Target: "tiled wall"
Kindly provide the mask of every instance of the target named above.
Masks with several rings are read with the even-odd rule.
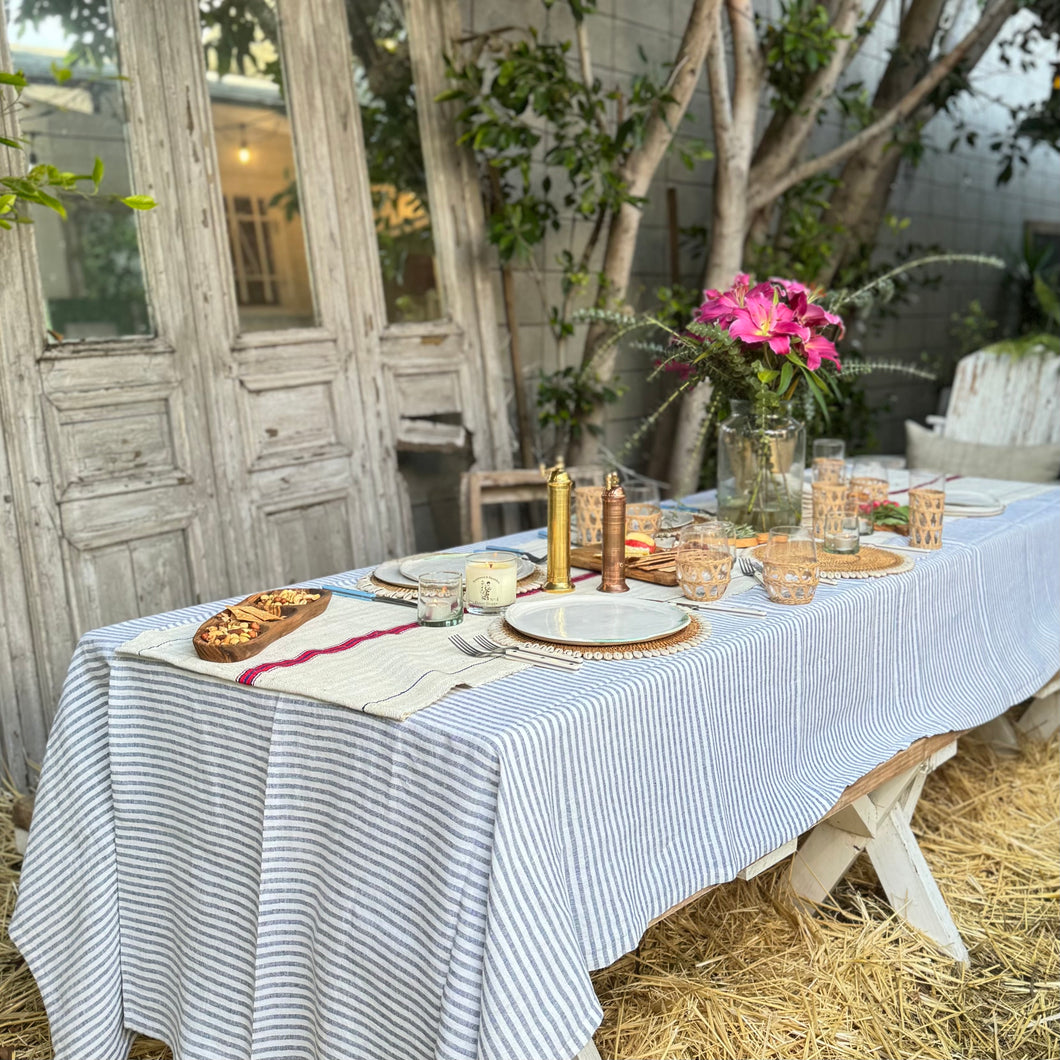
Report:
[[[928,126],[926,156],[918,169],[903,164],[888,208],[911,223],[898,237],[886,234],[879,243],[880,256],[889,259],[900,245],[910,241],[960,251],[995,253],[1013,262],[1019,257],[1025,221],[1060,222],[1060,160],[1046,148],[1035,150],[1031,165],[1004,187],[996,187],[997,163],[988,146],[993,134],[1008,127],[1007,111],[998,100],[1037,99],[1048,94],[1050,64],[1045,56],[1036,75],[1004,69],[995,49],[981,60],[974,77],[984,96],[964,103],[960,114],[980,135],[975,149],[963,144],[952,154],[946,150],[953,135],[951,119],[941,114]],[[939,287],[920,291],[914,303],[860,337],[867,355],[908,359],[953,354],[950,317],[978,297],[995,320],[1003,310],[1001,275],[989,270],[964,266],[945,270]],[[599,13],[588,22],[594,68],[605,84],[626,83],[630,74],[643,69],[640,49],[657,69],[674,56],[691,0],[599,0]],[[650,304],[655,288],[669,280],[666,188],[676,188],[680,225],[710,224],[712,165],[703,162],[690,173],[675,155],[666,159],[653,185],[638,245],[632,294],[641,305]],[[572,37],[570,10],[560,1],[549,12],[536,0],[463,0],[464,25],[475,32],[502,25],[535,24],[552,40]],[[903,451],[902,420],[935,411],[938,395],[936,386],[894,375],[869,377],[868,388],[874,402],[890,401],[894,409],[881,418],[878,432],[884,452]],[[545,323],[546,313],[534,282],[527,274],[517,282],[519,329],[528,373],[557,368],[561,360]],[[610,415],[606,438],[617,447],[657,399],[644,385],[644,354],[631,351],[621,357],[619,377],[631,390]],[[863,77],[873,87],[887,60],[886,46],[900,5],[893,0],[850,71],[851,78]],[[550,237],[536,260],[551,301],[558,301],[559,273],[554,256],[571,242],[571,225]],[[712,143],[705,83],[697,91],[680,134]],[[685,249],[681,258],[682,280],[694,284],[700,270]],[[826,121],[814,142],[829,146],[839,134],[836,121]],[[567,363],[581,351],[577,337],[568,341]]]

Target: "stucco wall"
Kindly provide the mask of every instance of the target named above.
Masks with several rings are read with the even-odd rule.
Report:
[[[1041,55],[1037,74],[1025,74],[1001,66],[996,47],[981,60],[974,77],[984,96],[963,102],[959,112],[980,137],[975,148],[963,144],[950,154],[953,120],[939,114],[927,128],[927,150],[919,169],[904,163],[896,180],[889,210],[911,223],[900,235],[884,234],[878,247],[881,258],[891,258],[902,243],[936,244],[951,250],[994,253],[1014,262],[1020,255],[1025,222],[1060,222],[1060,159],[1046,148],[1035,149],[1030,169],[1019,171],[1009,185],[996,187],[997,160],[988,147],[994,133],[1008,128],[1008,113],[998,100],[1039,99],[1048,94],[1052,65]],[[978,297],[995,320],[1003,311],[1001,274],[979,268],[958,267],[946,270],[939,288],[921,290],[896,319],[889,319],[857,336],[867,355],[917,360],[923,352],[935,357],[954,354],[950,317]],[[599,12],[588,21],[594,70],[606,85],[628,83],[629,75],[645,68],[639,50],[658,68],[675,54],[691,0],[599,0]],[[633,296],[643,306],[650,304],[656,287],[669,281],[666,188],[676,189],[680,225],[710,225],[712,165],[704,162],[690,172],[675,155],[664,162],[651,189],[636,256]],[[572,38],[570,11],[561,2],[548,12],[535,0],[463,0],[464,25],[470,33],[507,25],[535,24],[549,40]],[[935,411],[939,388],[893,375],[870,376],[867,385],[872,401],[894,406],[877,423],[881,448],[888,452],[903,452],[902,420]],[[561,365],[536,285],[528,274],[516,283],[520,333],[528,377]],[[621,357],[619,379],[631,388],[621,403],[611,409],[607,441],[617,448],[656,399],[644,386],[644,354],[631,351]],[[900,4],[893,0],[847,76],[866,79],[873,89],[884,66]],[[571,242],[571,223],[547,239],[536,260],[552,300],[558,301],[559,270],[554,257]],[[698,88],[680,135],[712,142],[705,82]],[[830,146],[841,135],[837,120],[828,118],[819,129],[814,145]],[[680,276],[685,283],[696,283],[700,265],[683,249]],[[567,348],[568,363],[581,349],[576,338]]]

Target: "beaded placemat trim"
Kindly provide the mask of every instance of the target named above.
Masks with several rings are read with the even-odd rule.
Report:
[[[551,652],[559,656],[590,660],[619,661],[670,655],[703,644],[712,632],[708,621],[692,615],[688,625],[676,633],[660,639],[623,645],[607,646],[584,646],[562,645],[525,636],[508,626],[502,618],[497,619],[490,627],[487,635],[498,643],[514,646],[526,644]]]
[[[828,578],[863,578],[878,577],[907,572],[913,568],[915,564],[913,557],[902,555],[881,548],[865,545],[855,555],[842,555],[825,552],[820,546],[817,551],[819,572]],[[752,556],[760,562],[763,560],[766,545],[753,549]]]

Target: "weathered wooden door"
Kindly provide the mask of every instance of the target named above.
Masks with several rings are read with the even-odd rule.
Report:
[[[489,293],[477,255],[476,191],[437,108],[411,110],[412,164],[390,142],[393,111],[432,97],[441,87],[440,49],[451,5],[423,0],[257,0],[112,0],[113,37],[93,40],[95,69],[40,88],[4,119],[6,134],[27,134],[42,152],[86,134],[104,110],[121,107],[130,187],[159,201],[158,208],[138,218],[138,252],[143,291],[124,300],[97,258],[128,219],[40,224],[0,234],[0,395],[5,453],[0,449],[1,514],[17,537],[0,548],[8,610],[0,660],[4,757],[19,780],[23,746],[37,758],[76,637],[99,625],[266,585],[321,576],[412,547],[409,499],[397,467],[397,449],[469,444],[469,458],[504,466],[508,452]],[[15,35],[0,43],[0,69],[49,58],[47,48]],[[18,169],[19,154],[0,155],[0,173]],[[105,315],[84,293],[112,294]],[[12,0],[7,19],[21,32],[20,1]]]

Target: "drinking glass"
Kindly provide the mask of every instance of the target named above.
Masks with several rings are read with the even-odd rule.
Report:
[[[578,536],[578,543],[582,546],[601,545],[603,538],[603,515],[602,502],[605,486],[576,486],[574,490],[574,503]]]
[[[856,514],[852,515],[842,513],[835,519],[827,522],[823,540],[823,547],[825,552],[841,555],[853,555],[859,552],[860,521]]]
[[[637,532],[649,534],[654,537],[660,528],[662,517],[662,510],[657,504],[638,503],[626,505],[626,533]]]
[[[627,504],[658,504],[661,499],[659,483],[652,481],[626,483],[623,487],[626,494]]]
[[[854,461],[849,484],[852,493],[854,493],[858,511],[862,519],[861,534],[869,534],[873,532],[875,507],[887,500],[889,495],[889,479],[886,467],[879,461],[865,458]]]
[[[733,548],[729,542],[735,528],[730,522],[716,520],[684,527],[679,531],[676,555],[676,570],[678,582],[686,599],[701,601],[720,600],[729,585],[733,560]]]
[[[847,504],[848,488],[845,482],[823,481],[818,480],[812,483],[813,538],[819,541],[824,539],[827,533],[845,513]]]
[[[814,481],[839,483],[845,481],[846,477],[845,450],[845,442],[839,439],[819,438],[813,442],[813,460],[812,464]]]
[[[809,603],[813,599],[818,582],[818,567],[816,546],[810,529],[798,526],[771,528],[763,559],[763,579],[766,592],[772,601],[780,604],[797,605]]]
[[[463,571],[444,571],[421,575],[418,580],[417,621],[419,625],[434,627],[452,626],[462,622],[463,614]]]
[[[945,473],[924,469],[911,469],[909,473],[909,535],[910,545],[917,548],[938,549],[942,547],[943,516],[945,505]]]

